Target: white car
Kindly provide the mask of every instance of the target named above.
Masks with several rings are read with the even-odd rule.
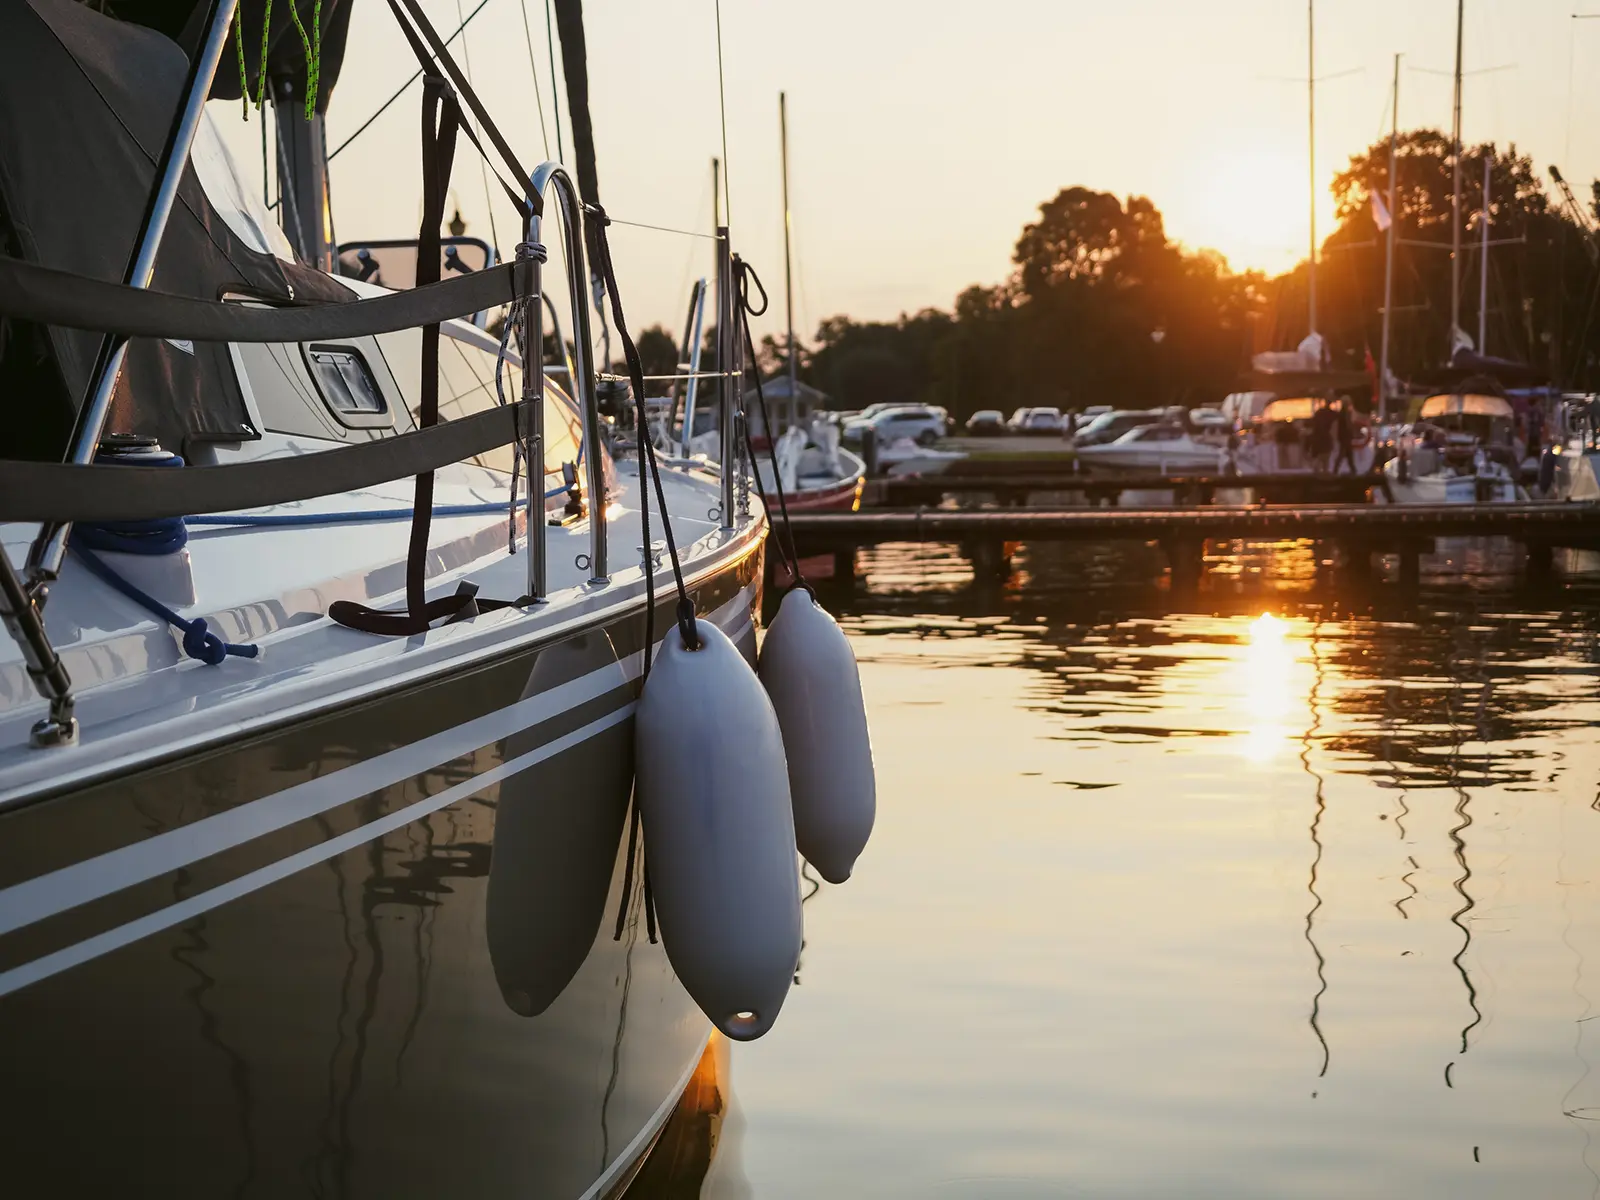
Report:
[[[842,431],[844,441],[859,442],[865,428],[874,429],[878,445],[883,446],[906,437],[922,446],[931,445],[946,435],[947,420],[943,410],[924,405],[906,405],[886,409],[866,418],[860,418],[847,422]]]
[[[1020,434],[1036,436],[1059,436],[1067,430],[1065,420],[1059,409],[1052,407],[1033,407],[1027,411],[1014,427],[1014,431]]]

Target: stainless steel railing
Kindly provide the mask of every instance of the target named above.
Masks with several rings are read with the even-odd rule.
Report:
[[[582,415],[590,531],[589,571],[591,584],[602,585],[609,582],[606,514],[608,503],[596,378],[592,358],[582,204],[573,179],[559,163],[544,162],[531,173],[530,188],[542,198],[553,192],[560,209],[573,323],[572,387]],[[548,561],[542,505],[544,430],[543,407],[543,333],[544,311],[543,269],[547,255],[541,240],[543,217],[535,212],[528,218],[525,241],[518,247],[518,259],[531,272],[531,289],[527,295],[528,342],[524,352],[523,399],[528,402],[529,421],[523,449],[530,481],[527,593],[534,599],[543,599],[548,593]]]

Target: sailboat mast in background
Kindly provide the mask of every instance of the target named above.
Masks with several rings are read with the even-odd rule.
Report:
[[[1401,56],[1397,53],[1394,57],[1389,165],[1384,294],[1382,318],[1378,389],[1380,422],[1386,423],[1388,418],[1388,383],[1394,263],[1398,217],[1397,202],[1397,164],[1398,106]]]
[[[1460,331],[1461,197],[1461,136],[1464,0],[1458,0],[1458,11],[1453,90],[1452,158],[1453,162],[1451,280],[1451,319],[1450,342],[1447,358],[1453,356],[1457,347]]]
[[[1309,204],[1308,329],[1308,333],[1316,335],[1318,322],[1317,305],[1317,268],[1318,254],[1316,224],[1317,183],[1315,149],[1315,41],[1314,0],[1308,0],[1308,148]]]

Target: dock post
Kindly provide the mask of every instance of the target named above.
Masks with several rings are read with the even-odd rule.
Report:
[[[965,547],[966,554],[972,566],[975,578],[981,581],[1003,582],[1009,577],[1011,568],[1010,557],[1003,542],[984,537],[971,539]]]
[[[1363,539],[1351,538],[1342,541],[1339,546],[1340,564],[1345,575],[1352,583],[1363,583],[1370,582],[1372,575],[1372,560],[1374,549],[1370,542]]]
[[[1398,585],[1406,592],[1416,592],[1420,587],[1420,559],[1425,547],[1418,541],[1408,539],[1399,546],[1399,560]]]
[[[1526,577],[1529,583],[1546,584],[1554,579],[1554,548],[1550,543],[1541,541],[1531,541],[1526,544]]]
[[[1175,536],[1163,540],[1161,544],[1168,558],[1172,592],[1192,593],[1197,590],[1203,570],[1205,539],[1191,537]]]
[[[847,585],[853,585],[856,580],[856,555],[855,548],[836,550],[833,557],[833,578],[836,583]]]

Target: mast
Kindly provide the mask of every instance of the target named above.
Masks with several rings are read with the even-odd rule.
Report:
[[[1458,11],[1453,96],[1452,154],[1453,166],[1451,266],[1452,270],[1451,321],[1449,356],[1453,357],[1457,334],[1460,329],[1460,288],[1461,236],[1460,202],[1461,192],[1461,131],[1464,0],[1458,0]]]
[[[784,231],[786,326],[786,351],[789,392],[788,406],[792,423],[798,411],[796,344],[794,332],[791,239],[791,218],[789,197],[786,107],[786,94],[780,91],[780,142]]]
[[[1480,281],[1478,333],[1477,349],[1479,354],[1487,355],[1486,330],[1488,280],[1491,175],[1491,159],[1487,152],[1484,156],[1483,169],[1480,265]]]
[[[1380,423],[1387,423],[1387,386],[1388,382],[1394,261],[1398,212],[1396,205],[1397,181],[1398,104],[1401,56],[1397,53],[1394,57],[1388,190],[1388,207],[1389,223],[1386,232],[1385,274],[1378,389]]]
[[[1308,316],[1309,334],[1317,333],[1317,274],[1316,200],[1317,186],[1315,152],[1315,103],[1314,0],[1308,0],[1308,139],[1309,219]]]

